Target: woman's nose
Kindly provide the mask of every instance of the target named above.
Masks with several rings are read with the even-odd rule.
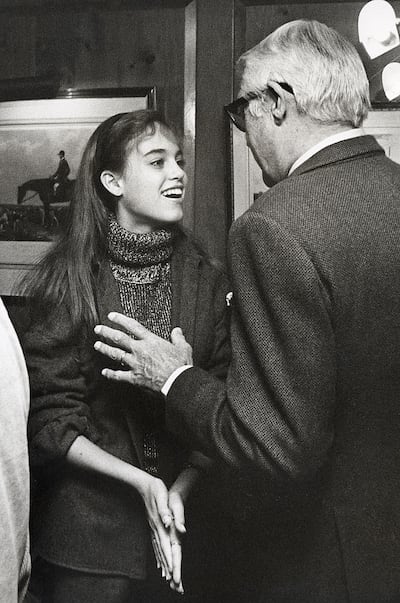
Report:
[[[172,179],[178,179],[180,180],[184,178],[186,174],[184,170],[176,161],[172,161],[170,167],[169,173],[169,177]]]

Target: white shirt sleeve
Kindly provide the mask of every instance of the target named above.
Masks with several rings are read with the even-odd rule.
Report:
[[[183,365],[177,369],[169,376],[167,380],[164,384],[161,390],[161,393],[166,397],[172,385],[176,379],[181,373],[190,368],[194,365]]]

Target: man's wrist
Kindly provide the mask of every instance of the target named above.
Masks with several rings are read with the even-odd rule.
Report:
[[[193,367],[193,365],[189,364],[188,365],[184,365],[176,369],[168,378],[161,389],[161,393],[166,397],[173,383],[180,374],[188,369]]]

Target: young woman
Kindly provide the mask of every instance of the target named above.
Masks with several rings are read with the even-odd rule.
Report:
[[[107,603],[168,601],[183,591],[181,577],[181,535],[185,532],[184,503],[200,471],[191,461],[191,453],[165,432],[162,412],[153,392],[107,381],[100,373],[110,363],[94,350],[94,325],[107,322],[108,312],[115,311],[134,317],[163,338],[169,338],[172,328],[180,325],[193,348],[195,362],[223,379],[229,359],[225,297],[228,289],[222,271],[178,225],[182,217],[186,177],[182,152],[175,134],[160,114],[148,110],[114,115],[99,126],[89,140],[80,165],[67,231],[40,263],[26,288],[33,303],[32,320],[24,341],[32,392],[29,435],[32,471],[40,486],[33,515],[32,537],[36,571],[43,575],[43,603]],[[161,575],[170,583],[170,590]]]

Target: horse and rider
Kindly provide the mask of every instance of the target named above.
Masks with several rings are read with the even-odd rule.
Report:
[[[70,173],[70,167],[66,158],[64,150],[60,150],[58,154],[59,160],[58,166],[56,172],[47,178],[33,179],[27,181],[18,187],[18,192],[17,203],[20,204],[28,200],[37,194],[44,207],[44,224],[47,225],[50,221],[50,205],[54,203],[65,203],[71,200],[72,193],[75,180],[70,180],[68,177]],[[26,199],[26,194],[31,191],[34,194]]]

